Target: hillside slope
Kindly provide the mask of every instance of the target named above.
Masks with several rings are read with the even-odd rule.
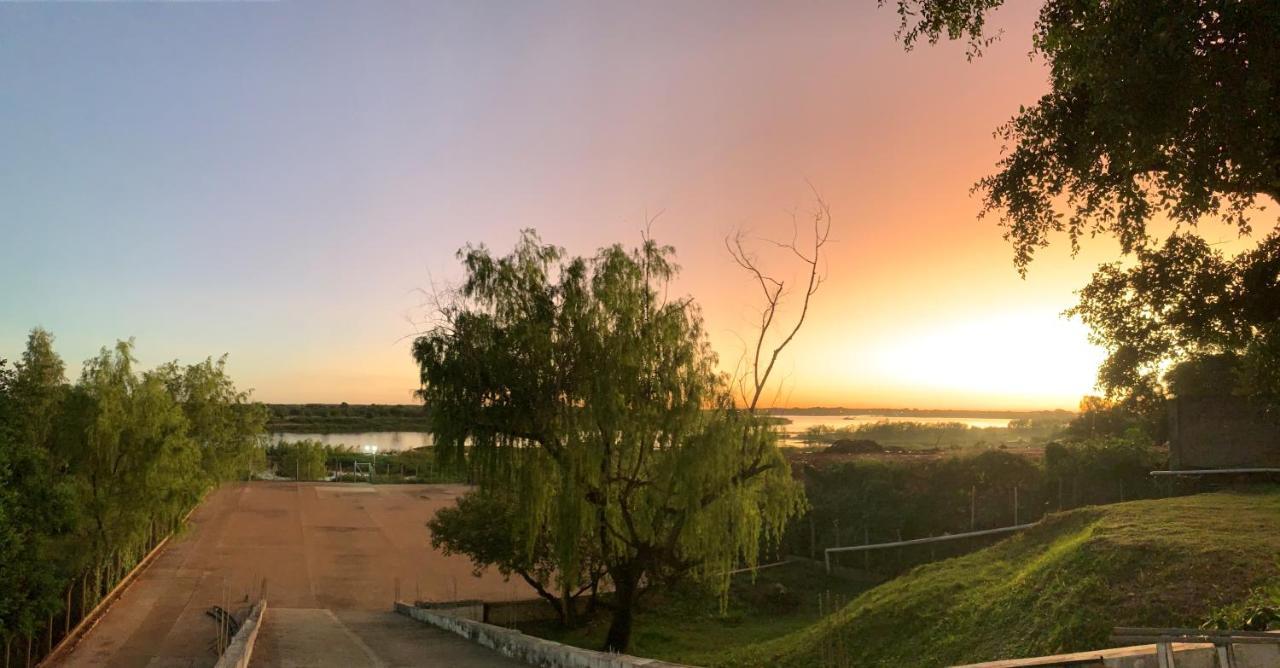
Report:
[[[1225,492],[1086,508],[1050,516],[1040,526],[981,551],[926,566],[862,594],[842,610],[803,630],[730,653],[718,666],[932,666],[1091,649],[1105,646],[1113,626],[1198,626],[1213,608],[1245,598],[1251,589],[1280,577],[1280,489],[1272,487],[1255,491]]]

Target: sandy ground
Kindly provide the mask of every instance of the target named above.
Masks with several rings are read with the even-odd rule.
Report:
[[[225,486],[209,496],[193,515],[188,530],[171,542],[146,572],[130,587],[61,665],[73,666],[213,666],[216,625],[204,612],[212,605],[222,605],[238,613],[265,593],[270,605],[263,629],[264,665],[307,665],[284,657],[285,642],[317,621],[339,633],[321,633],[318,637],[345,639],[329,648],[334,657],[360,648],[350,632],[391,637],[409,621],[386,613],[391,609],[398,581],[401,600],[475,598],[500,601],[531,596],[524,583],[508,582],[495,572],[474,578],[469,560],[458,556],[446,557],[431,548],[425,523],[441,508],[451,504],[466,488],[454,485],[380,485],[258,482]],[[398,646],[389,656],[332,665],[411,665],[420,662],[413,646]],[[419,626],[421,642],[465,654],[476,648],[454,645],[444,632]],[[502,657],[482,654],[475,665],[504,665]],[[469,665],[459,657],[438,665]],[[395,656],[409,657],[410,663],[402,664]]]

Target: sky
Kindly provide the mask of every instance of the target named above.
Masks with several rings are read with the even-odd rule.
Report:
[[[971,63],[961,43],[905,50],[895,39],[896,14],[871,2],[210,2],[0,3],[0,357],[16,358],[31,326],[51,329],[74,378],[82,361],[117,339],[134,337],[143,365],[226,354],[237,382],[267,402],[409,403],[418,384],[410,343],[427,316],[422,291],[460,280],[456,250],[470,241],[509,250],[524,227],[578,255],[615,242],[636,243],[650,218],[654,237],[676,247],[682,271],[674,289],[698,299],[714,346],[727,365],[738,358],[761,302],[753,286],[724,250],[724,236],[741,230],[779,276],[796,270],[763,239],[787,239],[820,194],[833,212],[826,276],[805,326],[780,365],[777,405],[948,408],[1072,408],[1092,387],[1102,352],[1088,343],[1086,328],[1061,316],[1098,263],[1119,256],[1112,242],[1093,240],[1073,259],[1062,242],[1044,252],[1021,279],[994,218],[980,219],[971,184],[993,170],[1001,148],[991,131],[1048,90],[1045,65],[1029,55],[1035,3],[1013,3],[990,19],[1004,37]]]

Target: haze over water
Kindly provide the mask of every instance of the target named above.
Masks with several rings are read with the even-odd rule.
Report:
[[[798,438],[799,434],[812,427],[821,426],[839,429],[880,422],[912,422],[928,424],[957,423],[976,428],[1008,427],[1009,419],[958,416],[954,417],[909,417],[877,415],[836,416],[824,415],[786,415],[790,423],[779,428],[786,434],[783,445],[794,446],[805,445]],[[292,442],[310,440],[333,446],[345,446],[355,449],[374,449],[378,452],[407,450],[432,445],[432,439],[430,433],[406,431],[385,431],[387,432],[330,433],[279,432],[271,434],[271,439]]]

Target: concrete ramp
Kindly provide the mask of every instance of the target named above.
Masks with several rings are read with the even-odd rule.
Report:
[[[357,666],[372,666],[390,668],[414,666],[445,666],[463,668],[518,666],[525,665],[451,633],[422,624],[391,611],[336,611],[314,608],[271,608],[267,614],[255,646],[250,666],[280,668],[345,668]]]

